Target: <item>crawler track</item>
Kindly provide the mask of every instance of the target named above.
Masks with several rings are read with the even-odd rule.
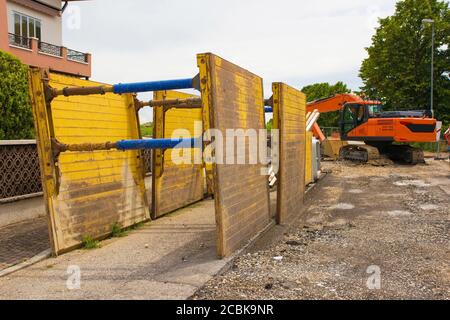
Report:
[[[414,165],[420,163],[424,163],[424,154],[421,149],[412,147],[408,145],[392,145],[388,147],[387,153],[390,159],[394,161],[399,161]]]
[[[340,150],[340,159],[345,160],[357,161],[366,163],[367,162],[380,159],[380,154],[377,148],[367,145],[345,145]]]
[[[349,145],[345,146],[340,149],[340,159],[345,160],[356,161],[364,163],[378,161],[385,159],[386,160],[391,160],[397,162],[401,162],[413,165],[421,163],[424,163],[424,155],[421,149],[412,147],[408,145],[390,145],[387,147],[379,149],[373,146],[365,145]]]

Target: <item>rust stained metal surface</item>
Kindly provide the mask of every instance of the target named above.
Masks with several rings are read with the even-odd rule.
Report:
[[[218,256],[223,257],[228,256],[240,248],[262,231],[271,223],[269,208],[269,194],[267,176],[263,174],[267,169],[266,165],[259,164],[213,164],[212,169],[213,173],[216,219],[218,231]],[[226,129],[265,129],[264,112],[263,83],[261,78],[240,67],[209,53],[197,55],[197,60],[200,71],[200,81],[204,109],[209,110],[208,114],[204,113],[204,121],[208,121],[210,127],[220,130],[225,137]],[[247,155],[249,151],[249,145],[248,140],[244,147]]]
[[[155,219],[173,211],[203,199],[204,191],[204,181],[203,168],[200,149],[177,149],[161,150],[157,149],[153,151],[153,160],[152,181],[153,185],[152,198],[152,208],[151,217]],[[201,108],[178,108],[174,105],[167,108],[158,107],[154,108],[154,138],[191,138],[201,136],[202,132],[202,125]],[[194,101],[201,102],[195,96],[175,91],[159,91],[154,93],[154,99],[158,101],[168,100],[172,101],[176,104],[177,101]],[[172,158],[172,156],[187,157],[185,163],[175,163]],[[196,156],[197,162],[194,161]]]
[[[276,128],[279,129],[279,165],[277,195],[277,223],[284,224],[294,217],[299,215],[303,209],[303,201],[305,189],[304,180],[305,182],[305,122],[306,96],[301,92],[283,83],[272,83],[274,119],[277,123]]]
[[[204,135],[204,149],[203,154],[205,166],[205,170],[207,190],[207,194],[211,196],[214,194],[214,189],[213,166],[211,160],[213,156],[211,149],[209,146],[211,138],[209,132],[210,127],[211,129],[211,119],[212,115],[210,111],[209,102],[211,99],[211,78],[204,76],[208,74],[209,62],[206,58],[206,55],[200,54],[197,57],[197,65],[200,71],[198,75],[199,91],[200,89],[202,93],[201,97],[202,103],[202,123]],[[200,75],[204,75],[202,79],[200,79]]]
[[[69,144],[65,144],[61,143],[54,139],[52,141],[52,146],[54,153],[59,155],[60,152],[73,151],[86,151],[105,150],[109,150],[117,147],[116,143],[111,142],[97,143],[91,143]]]
[[[180,99],[173,99],[161,100],[139,101],[137,103],[138,107],[140,108],[148,106],[151,107],[157,107],[180,108],[201,108],[201,102],[202,104],[201,98],[193,97],[194,98]]]
[[[87,143],[94,146],[105,141],[115,141],[123,139],[139,139],[139,133],[133,96],[112,94],[68,97],[60,96],[53,99],[50,105],[46,105],[42,80],[43,75],[37,69],[30,72],[30,86],[38,144],[46,206],[50,225],[52,250],[55,255],[80,246],[85,236],[90,236],[95,239],[104,237],[111,233],[112,227],[117,222],[122,228],[150,219],[145,191],[143,167],[139,151],[119,151],[115,150],[79,152],[67,151],[55,158],[51,145],[53,139],[69,144],[80,144]],[[49,74],[49,84],[54,88],[60,89],[66,87],[99,85],[98,83],[55,74]]]

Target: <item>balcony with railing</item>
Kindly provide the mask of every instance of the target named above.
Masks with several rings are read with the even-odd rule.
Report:
[[[62,57],[62,47],[47,43],[43,42],[38,42],[38,49],[39,53],[41,53]]]
[[[48,68],[51,70],[84,77],[90,77],[91,73],[91,54],[81,52],[41,41],[35,38],[26,38],[16,34],[8,33],[9,45],[9,51],[18,57],[24,63],[33,66]]]
[[[75,61],[83,63],[87,63],[87,55],[84,53],[70,49],[68,49],[67,58],[72,61]]]
[[[9,39],[9,43],[10,45],[14,45],[19,47],[31,50],[31,39],[29,38],[23,37],[19,35],[9,33],[8,35]]]

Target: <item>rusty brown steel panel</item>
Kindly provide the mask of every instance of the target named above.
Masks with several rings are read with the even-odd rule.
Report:
[[[145,191],[143,167],[139,151],[119,151],[115,150],[82,152],[62,152],[56,159],[52,153],[50,140],[54,138],[63,143],[100,143],[125,139],[139,139],[139,134],[133,95],[119,95],[111,94],[86,96],[58,97],[52,100],[50,105],[46,105],[43,94],[44,89],[39,71],[33,70],[30,77],[30,88],[33,105],[33,110],[37,134],[37,139],[45,199],[50,225],[52,249],[55,255],[81,245],[84,237],[101,238],[110,234],[114,224],[125,227],[150,219]],[[91,86],[99,83],[51,73],[48,80],[51,86],[58,89],[70,86]]]
[[[172,149],[170,150],[154,150],[153,172],[152,211],[151,215],[153,219],[203,199],[204,187],[203,166],[201,161],[194,163],[194,159],[195,153],[200,153],[196,155],[201,159],[201,149]],[[177,130],[182,129],[187,131],[175,137],[181,137],[186,138],[198,136],[202,135],[202,118],[201,109],[197,108],[191,109],[180,109],[172,108],[166,111],[161,107],[154,107],[154,138],[172,138],[172,134]],[[154,93],[154,100],[177,99],[183,99],[195,97],[196,96],[174,91],[159,91]],[[171,152],[188,152],[192,163],[176,164],[171,160]],[[195,132],[195,125],[197,125],[197,132]]]
[[[278,125],[279,133],[279,165],[277,195],[277,223],[284,224],[294,217],[299,215],[303,209],[303,201],[305,189],[304,178],[305,180],[305,124],[306,96],[301,92],[283,83],[272,83],[273,97],[273,109],[277,116]]]
[[[266,166],[259,164],[213,164],[214,190],[216,217],[218,232],[218,253],[220,257],[228,256],[238,249],[263,230],[270,224],[269,211],[269,198],[267,176],[263,175]],[[225,137],[226,129],[265,129],[264,112],[263,84],[261,78],[213,54],[198,54],[197,60],[200,71],[201,87],[204,110],[209,110],[208,114],[204,113],[204,121],[209,122],[209,127],[220,130]],[[249,145],[247,142],[245,148],[248,155]]]

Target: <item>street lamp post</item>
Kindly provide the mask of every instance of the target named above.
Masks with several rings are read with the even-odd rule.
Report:
[[[424,19],[421,21],[425,24],[431,24],[432,29],[432,33],[431,54],[431,93],[430,106],[431,116],[434,117],[434,48],[435,28],[435,24],[433,19]]]
[[[431,81],[430,88],[431,86],[430,103],[430,109],[431,117],[434,118],[434,45],[435,39],[434,41],[435,35],[435,21],[432,19],[423,19],[422,22],[424,24],[431,24],[432,30],[431,52]],[[437,140],[436,145],[436,158],[439,158],[440,148],[439,141],[440,143],[440,136]]]

